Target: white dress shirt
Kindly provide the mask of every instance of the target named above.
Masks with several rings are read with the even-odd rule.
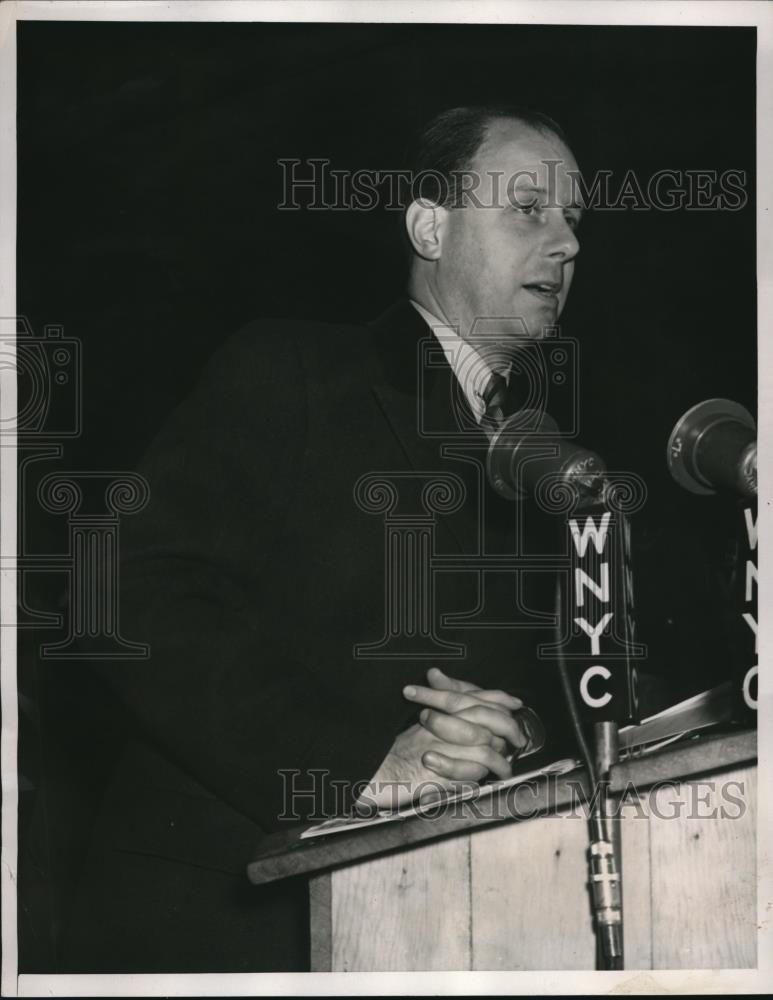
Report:
[[[486,410],[483,393],[494,370],[481,355],[450,326],[442,321],[413,299],[409,300],[429,326],[444,351],[446,358],[458,381],[472,412],[479,424]],[[509,376],[509,368],[505,375]]]

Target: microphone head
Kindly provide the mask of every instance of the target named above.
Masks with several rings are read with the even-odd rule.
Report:
[[[727,490],[749,497],[757,495],[757,457],[755,420],[743,406],[731,400],[714,398],[695,405],[678,420],[671,433],[667,447],[667,463],[672,476],[677,483],[691,492],[704,495],[713,494],[720,490]]]
[[[573,442],[564,441],[559,435],[558,425],[547,413],[535,410],[521,410],[504,421],[492,435],[485,465],[489,481],[499,495],[509,500],[520,500],[536,490],[541,479],[548,474],[573,485],[580,499],[597,500],[604,486],[605,465],[597,454]]]

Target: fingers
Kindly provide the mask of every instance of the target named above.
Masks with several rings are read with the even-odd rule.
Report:
[[[529,733],[517,715],[506,714],[489,706],[477,705],[461,711],[453,718],[474,725],[479,729],[485,729],[493,735],[508,741],[514,748],[520,751],[526,748],[529,742]]]
[[[510,728],[505,725],[499,727],[502,731],[498,736],[491,726],[487,726],[485,718],[478,719],[471,717],[466,718],[466,713],[473,713],[476,709],[470,709],[457,715],[451,715],[424,708],[419,716],[423,727],[435,736],[448,743],[462,745],[488,744],[498,753],[502,753],[505,749]],[[490,710],[483,710],[500,717],[504,720],[508,718],[501,713]],[[513,742],[514,747],[519,745]],[[479,720],[482,724],[476,724]]]
[[[454,691],[416,685],[409,685],[403,689],[404,696],[410,701],[441,711],[452,714],[477,705],[484,703],[503,712],[514,711],[524,706],[520,700],[502,691],[487,692],[477,689],[467,692]]]
[[[490,745],[493,732],[481,725],[476,724],[474,720],[467,721],[459,716],[444,713],[425,708],[420,715],[420,720],[424,728],[443,741],[457,745]]]
[[[478,699],[472,694],[443,690],[437,690],[428,687],[413,685],[409,685],[403,689],[404,696],[410,701],[448,714],[452,714],[480,703]]]
[[[471,781],[478,782],[485,778],[489,770],[486,766],[476,762],[450,757],[437,751],[428,751],[423,755],[422,762],[426,768],[441,777],[453,781]]]
[[[484,701],[501,710],[516,711],[523,707],[523,701],[518,698],[500,690],[487,690],[479,689],[474,692],[474,697],[480,701]]]
[[[440,668],[432,667],[427,672],[427,679],[430,686],[436,689],[463,692],[475,691],[479,690],[476,686],[470,682],[459,679],[453,678],[445,674]]]
[[[507,710],[515,710],[523,706],[523,702],[518,698],[500,690],[484,690],[470,682],[450,677],[436,666],[427,671],[427,680],[431,688],[438,690],[453,691],[459,693],[467,693],[480,700],[493,704],[498,705]]]
[[[443,777],[455,780],[479,780],[490,772],[501,778],[509,778],[512,773],[510,763],[489,745],[476,745],[472,746],[460,745],[449,747],[447,751],[438,749],[430,749],[423,754],[422,761],[423,765]],[[478,767],[477,778],[473,772]],[[483,768],[483,773],[478,769]]]
[[[525,708],[516,714],[516,718],[518,723],[525,733],[528,751],[535,752],[542,749],[545,745],[547,736],[545,728],[538,714],[533,709]]]

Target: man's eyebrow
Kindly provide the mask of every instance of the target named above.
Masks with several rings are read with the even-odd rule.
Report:
[[[527,178],[522,185],[518,185],[519,190],[525,190],[531,193],[538,194],[543,194],[547,195],[549,192],[545,187],[536,185]],[[564,207],[577,211],[582,216],[584,209],[582,204],[578,200],[574,200]]]

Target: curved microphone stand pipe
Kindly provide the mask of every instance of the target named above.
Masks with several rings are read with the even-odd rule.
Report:
[[[578,510],[603,506],[606,467],[596,453],[558,437],[558,426],[548,414],[522,409],[497,426],[485,428],[490,440],[486,465],[488,478],[493,488],[506,499],[519,500],[536,491],[537,483],[546,475],[554,475],[576,493]],[[578,747],[585,763],[593,796],[593,807],[589,816],[590,836],[590,873],[600,964],[606,970],[623,969],[622,878],[619,863],[619,840],[609,819],[607,772],[617,758],[617,723],[596,723],[596,755],[591,751],[576,702],[567,664],[559,646],[557,661],[559,677]],[[560,583],[556,583],[556,609],[558,629],[563,618],[563,600]]]

